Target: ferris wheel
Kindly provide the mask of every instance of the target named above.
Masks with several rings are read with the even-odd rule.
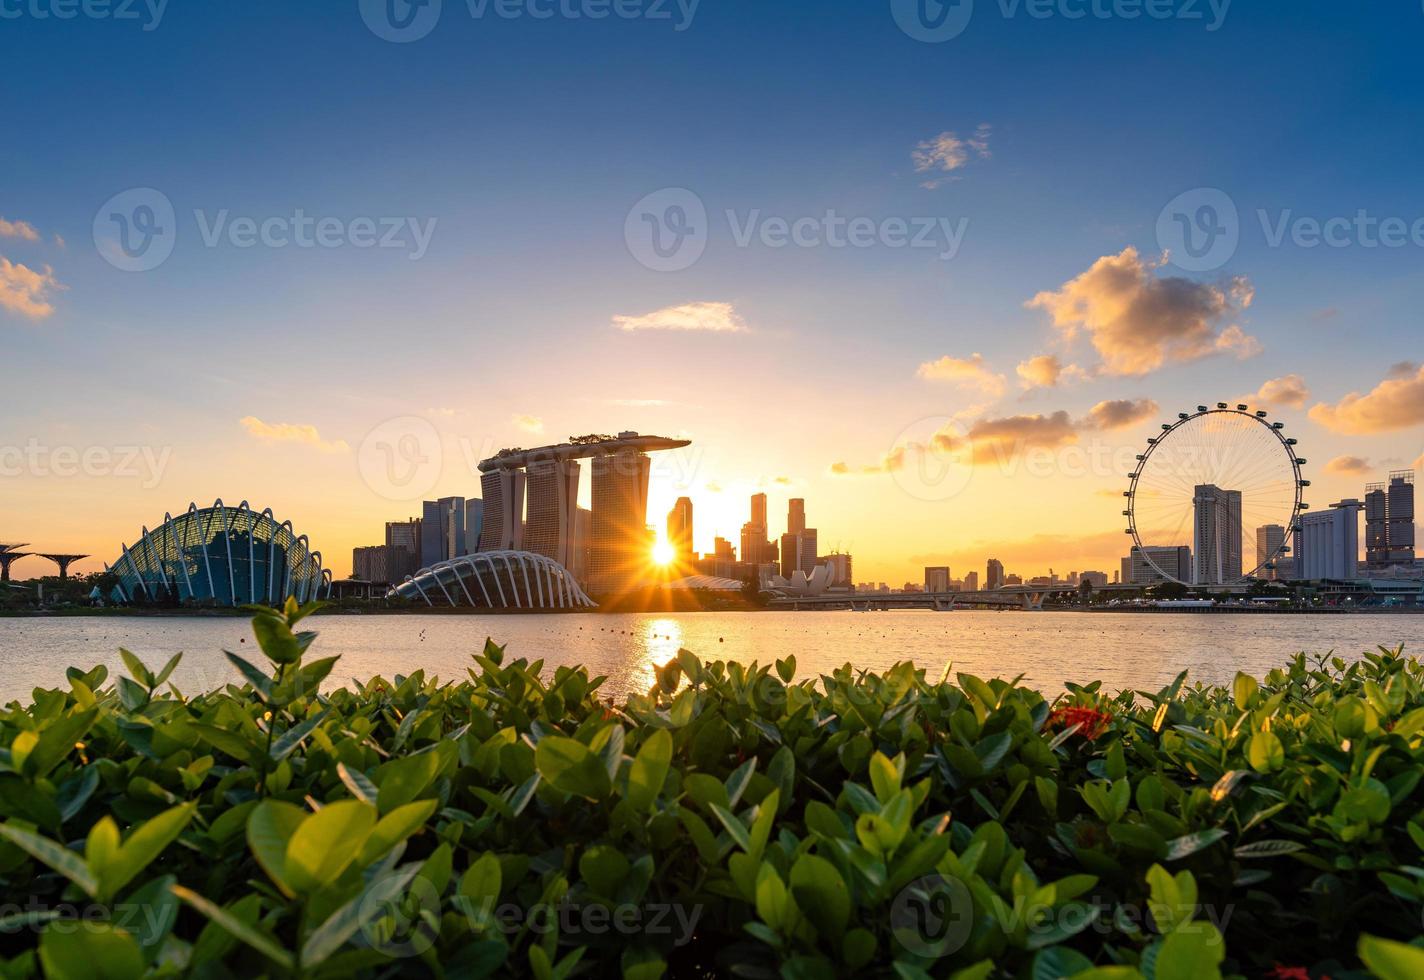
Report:
[[[1302,491],[1311,484],[1301,476],[1306,460],[1297,456],[1297,440],[1284,435],[1284,423],[1268,421],[1268,413],[1219,402],[1214,408],[1203,405],[1167,424],[1137,459],[1123,513],[1136,548],[1134,552],[1164,580],[1186,585],[1231,585],[1270,571],[1288,550],[1302,510]]]

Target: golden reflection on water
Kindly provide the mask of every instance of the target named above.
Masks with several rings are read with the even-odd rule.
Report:
[[[632,672],[642,685],[634,689],[642,693],[656,684],[656,668],[675,658],[677,653],[685,644],[682,624],[678,620],[670,618],[653,618],[642,623],[639,638],[640,653],[639,660]]]

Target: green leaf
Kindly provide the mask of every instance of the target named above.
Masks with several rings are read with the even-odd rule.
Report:
[[[336,768],[338,776],[355,798],[376,806],[378,799],[378,789],[365,775],[358,770],[349,768],[343,763],[338,762]]]
[[[155,688],[158,684],[149,670],[138,657],[126,649],[120,648],[119,652],[121,657],[134,680],[146,688]]]
[[[640,810],[648,810],[660,793],[670,766],[673,750],[673,738],[666,729],[659,729],[648,738],[639,751],[629,770],[627,798],[632,806]]]
[[[1212,845],[1228,836],[1228,832],[1222,828],[1213,829],[1185,835],[1169,841],[1165,860],[1174,861],[1187,857]]]
[[[1248,749],[1248,759],[1253,769],[1259,773],[1272,772],[1283,768],[1285,757],[1284,748],[1278,736],[1268,730],[1252,734]]]
[[[458,892],[478,905],[486,904],[492,906],[497,901],[502,890],[502,867],[497,857],[492,853],[487,852],[472,864],[461,878]]]
[[[604,799],[611,791],[611,782],[601,759],[582,743],[570,738],[550,735],[540,739],[536,749],[536,767],[545,782],[562,792],[596,801]]]
[[[232,912],[217,905],[200,895],[180,885],[174,885],[171,890],[178,898],[201,913],[220,929],[249,946],[289,972],[295,969],[295,958],[278,944],[273,938],[244,921]]]
[[[359,867],[367,867],[385,855],[394,847],[420,830],[435,812],[438,806],[438,800],[423,800],[410,803],[395,809],[379,819],[363,847],[357,862]]]
[[[1365,934],[1360,937],[1358,944],[1358,955],[1371,972],[1381,980],[1417,980],[1424,975],[1424,950],[1417,946]]]
[[[226,657],[242,675],[249,685],[261,695],[264,701],[271,701],[272,691],[272,680],[267,673],[241,657],[228,651],[223,651]]]
[[[359,894],[332,913],[307,939],[302,948],[300,959],[302,967],[308,969],[319,965],[344,945],[363,926],[389,912],[390,907],[405,890],[421,868],[417,861],[390,872],[376,875]]]
[[[39,955],[47,980],[137,980],[145,970],[142,951],[133,936],[107,922],[83,920],[63,925],[52,924],[46,928],[39,941]]]
[[[263,800],[250,814],[247,821],[246,834],[249,846],[258,863],[282,892],[290,898],[296,895],[294,887],[288,883],[285,871],[286,854],[289,843],[296,831],[307,818],[307,813],[293,804],[272,800]]]
[[[802,854],[791,867],[790,876],[791,890],[797,905],[812,921],[823,938],[829,941],[838,940],[843,934],[849,920],[851,901],[848,886],[832,862],[811,854]]]
[[[323,722],[330,712],[329,707],[303,722],[287,730],[273,741],[270,754],[272,761],[279,762],[293,752],[301,742],[305,738]]]
[[[151,863],[176,839],[192,818],[197,808],[197,803],[183,803],[159,814],[134,830],[98,872],[100,887],[98,896],[101,901],[106,901],[118,892]]]
[[[1219,968],[1225,957],[1225,940],[1214,926],[1203,922],[1193,922],[1166,935],[1156,960],[1154,980],[1218,980],[1221,976]]]
[[[7,823],[0,826],[0,835],[36,859],[67,878],[91,897],[98,896],[98,881],[91,873],[84,859],[73,851],[45,837]]]
[[[327,805],[301,822],[287,843],[283,874],[284,878],[298,894],[308,894],[333,882],[357,857],[377,823],[377,810],[369,804],[355,800],[341,800]]]
[[[610,899],[616,898],[619,888],[630,872],[632,865],[626,856],[618,849],[608,845],[596,845],[584,851],[579,860],[579,871],[582,878],[597,895]]]
[[[47,776],[53,768],[71,752],[75,750],[75,744],[87,733],[99,714],[97,707],[88,710],[63,716],[40,732],[34,745],[23,761],[23,773],[31,778]]]
[[[1233,682],[1233,695],[1236,706],[1241,710],[1246,710],[1250,707],[1250,703],[1259,689],[1259,685],[1255,678],[1242,672],[1238,672]]]
[[[441,759],[434,751],[424,751],[413,755],[387,762],[378,768],[373,781],[378,788],[377,805],[381,812],[385,813],[412,801],[426,791],[440,771]]]

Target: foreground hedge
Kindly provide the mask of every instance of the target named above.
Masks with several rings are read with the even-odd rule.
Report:
[[[125,652],[130,677],[69,670],[69,690],[41,691],[0,715],[0,941],[6,977],[275,976],[688,976],[1109,977],[1322,976],[1422,977],[1423,868],[1424,667],[1392,650],[1353,663],[1300,656],[1259,682],[1240,674],[1230,690],[1174,683],[1156,695],[1073,686],[1056,704],[1014,682],[931,678],[905,663],[878,677],[849,668],[797,683],[791,659],[766,667],[701,662],[686,650],[660,670],[652,692],[611,706],[585,671],[514,660],[489,643],[464,683],[441,683],[419,672],[318,694],[336,661],[306,655],[315,634],[293,630],[309,609],[289,608],[253,619],[265,665],[232,659],[248,683],[186,698],[166,683],[178,658],[156,673]]]

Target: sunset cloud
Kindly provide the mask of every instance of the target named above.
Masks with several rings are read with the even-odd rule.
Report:
[[[952,173],[967,165],[973,155],[985,160],[991,156],[989,145],[992,128],[987,124],[981,124],[972,135],[961,139],[954,131],[945,131],[930,139],[920,142],[911,153],[916,173],[938,175],[923,181],[922,186],[928,189],[934,189],[946,182],[957,179]]]
[[[526,433],[533,434],[541,434],[544,430],[544,423],[542,419],[533,415],[523,414],[518,414],[513,416],[512,420],[515,426]]]
[[[1162,263],[1143,260],[1133,246],[1116,255],[1101,256],[1089,269],[1056,290],[1040,292],[1026,306],[1048,312],[1054,326],[1069,340],[1084,332],[1103,361],[1104,371],[1112,375],[1142,376],[1170,362],[1186,362],[1225,352],[1244,359],[1260,352],[1260,343],[1229,320],[1249,307],[1253,297],[1252,287],[1243,276],[1221,283],[1203,283],[1180,277],[1157,275]]]
[[[935,361],[922,363],[917,370],[917,376],[921,379],[940,382],[947,382],[974,388],[991,397],[1000,397],[1007,386],[1004,377],[990,370],[981,354],[975,353],[968,358],[957,358],[946,355]]]
[[[1009,461],[1028,449],[1056,449],[1077,443],[1079,438],[1077,425],[1065,410],[1048,415],[1019,415],[1000,418],[984,418],[972,424],[963,436],[949,430],[942,430],[935,438],[935,449],[944,453],[952,453],[968,448],[974,465]]]
[[[889,452],[877,463],[854,466],[843,461],[834,463],[830,466],[830,473],[837,476],[858,475],[871,475],[898,472],[904,468],[907,455],[911,447],[899,446]]]
[[[719,302],[694,302],[676,306],[672,306],[639,316],[615,315],[612,319],[613,325],[619,329],[628,332],[646,330],[711,332],[718,333],[745,333],[750,331],[742,317],[736,313],[731,303]]]
[[[47,266],[40,272],[0,256],[0,307],[22,316],[36,320],[45,319],[55,312],[52,294],[65,288],[55,277],[51,268]]]
[[[1058,387],[1059,385],[1084,380],[1089,374],[1075,364],[1064,365],[1058,355],[1046,354],[1034,357],[1019,363],[1016,368],[1021,387],[1025,389]]]
[[[254,416],[247,416],[240,420],[240,424],[254,438],[261,442],[276,443],[293,443],[309,446],[320,452],[330,454],[339,454],[349,452],[349,445],[343,440],[324,441],[315,426],[302,424],[284,423],[268,423]]]
[[[1290,374],[1264,383],[1256,394],[1240,399],[1240,401],[1275,407],[1303,408],[1310,396],[1310,389],[1302,376],[1298,374]]]
[[[1342,455],[1331,460],[1324,466],[1324,472],[1331,475],[1354,476],[1362,475],[1371,471],[1372,467],[1368,459],[1351,455]]]
[[[1366,394],[1352,392],[1333,405],[1322,403],[1315,405],[1309,412],[1310,418],[1331,431],[1344,434],[1363,435],[1386,432],[1424,424],[1424,367],[1412,364],[1395,365],[1388,377]]]
[[[17,238],[29,241],[38,241],[39,234],[34,226],[24,221],[10,221],[0,215],[0,238]]]
[[[1101,430],[1112,430],[1130,427],[1160,415],[1160,407],[1156,401],[1149,399],[1137,399],[1135,400],[1111,400],[1098,402],[1089,412],[1081,424],[1086,428]]]

